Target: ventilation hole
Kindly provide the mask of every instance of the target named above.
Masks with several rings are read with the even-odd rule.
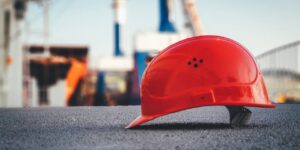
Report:
[[[190,61],[186,64],[191,65],[191,62]]]
[[[202,63],[203,63],[203,59],[200,59],[199,62]]]
[[[203,100],[206,98],[203,96],[200,98]]]
[[[197,61],[197,59],[195,58],[193,58],[193,61]]]
[[[198,64],[194,64],[194,67],[197,68],[198,66]]]

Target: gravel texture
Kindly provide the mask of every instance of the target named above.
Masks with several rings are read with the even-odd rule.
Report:
[[[252,112],[252,117],[248,126],[237,128],[231,128],[228,123],[229,121],[229,115],[225,107],[205,107],[197,108],[176,113],[159,118],[135,129],[125,129],[124,127],[139,115],[140,111],[140,106],[91,107],[51,108],[46,107],[40,108],[20,108],[0,109],[0,149],[216,149],[300,149],[300,104],[278,104],[275,109],[254,108],[250,108]]]

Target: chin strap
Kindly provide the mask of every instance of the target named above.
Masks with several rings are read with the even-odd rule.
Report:
[[[248,109],[242,106],[226,106],[227,110],[228,109],[230,116],[230,125],[233,127],[237,127],[247,125],[250,120],[251,115],[251,111]]]

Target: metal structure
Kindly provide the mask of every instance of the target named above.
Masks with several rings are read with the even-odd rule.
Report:
[[[123,54],[122,50],[124,50],[124,44],[123,40],[124,34],[124,26],[126,22],[126,15],[127,11],[126,8],[127,0],[114,0],[113,3],[113,7],[115,16],[114,31],[114,55],[117,56],[123,56]]]
[[[125,48],[125,28],[127,12],[127,0],[113,0],[113,5],[112,3],[115,18],[114,23],[114,48],[113,57],[103,57],[99,58],[97,69],[97,77],[96,90],[95,101],[94,105],[109,105],[107,106],[116,105],[127,105],[130,103],[123,99],[130,99],[128,92],[130,88],[131,83],[130,82],[131,80],[126,79],[131,75],[133,68],[133,61],[132,57],[124,56],[123,52]]]
[[[197,9],[195,4],[195,0],[182,0],[182,4],[185,16],[186,16],[185,19],[186,20],[185,27],[189,29],[191,31],[192,35],[197,35],[197,36],[201,35],[205,34],[204,33],[201,22],[199,15],[197,13]]]
[[[170,33],[176,32],[175,26],[172,21],[171,19],[172,14],[172,10],[173,6],[172,8],[173,1],[169,0],[160,0],[159,3],[160,16],[159,29],[160,32],[172,32]]]
[[[22,43],[22,39],[24,23],[24,18],[26,10],[27,1],[21,0],[2,0],[0,3],[0,106],[5,107],[19,107],[23,106],[22,99],[24,95],[23,90],[23,60]]]
[[[300,101],[300,41],[295,41],[297,42],[290,43],[270,50],[262,54],[257,56],[256,59],[264,75],[266,84],[271,98],[274,102],[291,102]]]

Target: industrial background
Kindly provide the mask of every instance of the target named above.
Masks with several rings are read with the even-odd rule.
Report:
[[[293,0],[294,5],[289,5],[285,3],[269,1],[260,5],[250,6],[243,13],[253,15],[257,17],[248,17],[238,18],[242,21],[230,22],[222,18],[222,14],[229,14],[238,17],[231,8],[240,9],[245,9],[241,2],[187,0],[177,1],[169,0],[145,1],[115,0],[102,2],[93,0],[75,0],[71,2],[66,0],[0,0],[0,107],[26,107],[49,106],[103,106],[126,105],[140,105],[139,92],[139,84],[148,59],[154,56],[169,45],[188,37],[209,34],[218,34],[231,37],[239,37],[239,35],[247,35],[251,39],[264,42],[258,42],[265,50],[255,49],[248,40],[235,39],[248,47],[250,52],[254,53],[265,78],[268,90],[272,101],[278,103],[296,103],[300,101],[300,49],[298,21],[297,17],[288,20],[289,16],[297,16],[298,6],[298,2]],[[94,32],[102,38],[90,44],[87,40],[96,39],[88,34]],[[61,26],[55,28],[51,22],[68,22],[68,26]],[[267,15],[266,20],[260,20],[256,10],[262,10],[262,14]],[[70,37],[56,36],[58,32],[72,33]],[[257,21],[248,26],[241,26],[248,19]],[[280,31],[281,26],[293,26],[296,31],[287,29]],[[90,20],[103,20],[97,24],[89,23]],[[278,35],[278,39],[271,42],[273,33]],[[268,22],[275,25],[272,30],[267,27]],[[77,14],[71,14],[64,16],[68,11],[73,12],[77,10]],[[282,25],[277,22],[273,18],[280,18]],[[75,42],[66,42],[68,38],[73,38]],[[274,7],[270,8],[268,3],[274,3]],[[153,19],[155,25],[148,26]],[[265,37],[259,36],[267,33],[271,34]],[[230,30],[221,32],[222,27]],[[267,16],[275,12],[280,12],[272,16]],[[71,31],[78,24],[77,30]],[[287,17],[273,17],[277,15],[285,16]],[[100,45],[111,45],[104,48]],[[95,18],[94,14],[98,14],[99,18]],[[86,40],[78,41],[79,37]],[[86,17],[82,14],[86,14],[92,17]],[[208,7],[214,10],[209,12]],[[281,9],[284,5],[286,9]],[[137,6],[141,6],[138,10]]]
[[[257,56],[256,59],[264,75],[264,77],[268,90],[269,94],[271,98],[274,102],[284,103],[288,102],[291,103],[299,101],[300,97],[300,41],[296,41],[270,50],[264,53]]]

